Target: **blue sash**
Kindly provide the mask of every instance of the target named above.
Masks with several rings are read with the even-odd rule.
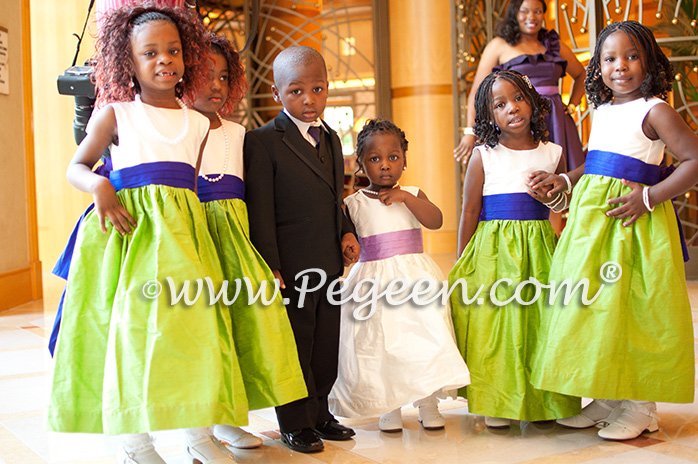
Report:
[[[590,150],[587,156],[585,165],[584,174],[595,174],[620,179],[624,179],[650,186],[655,185],[666,178],[675,170],[675,166],[663,167],[647,163],[631,157],[611,152],[596,150]],[[680,238],[684,262],[688,261],[689,257],[684,235],[676,208],[672,201],[676,217]]]
[[[116,190],[141,187],[149,185],[164,185],[177,188],[185,188],[194,191],[196,181],[195,168],[187,163],[179,162],[154,162],[152,163],[146,163],[118,170],[112,171],[110,175],[110,179]]]
[[[509,193],[483,196],[482,207],[480,217],[480,221],[500,220],[548,220],[550,211],[549,208],[526,193]]]
[[[244,200],[245,192],[245,185],[243,180],[236,176],[232,175],[225,175],[219,181],[213,182],[208,181],[200,175],[197,181],[197,193],[201,202],[207,202],[217,200],[236,199],[240,199]],[[207,175],[214,178],[219,174]]]

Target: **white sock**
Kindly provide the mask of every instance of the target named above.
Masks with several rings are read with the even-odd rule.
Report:
[[[441,390],[438,390],[431,395],[416,401],[412,404],[416,408],[423,406],[433,406],[438,408],[439,401],[438,396],[441,392]]]

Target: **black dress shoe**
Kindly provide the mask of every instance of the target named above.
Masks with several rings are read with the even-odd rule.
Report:
[[[307,453],[318,452],[324,449],[323,443],[314,430],[309,428],[302,429],[287,433],[281,432],[281,441],[285,444],[292,450]]]
[[[315,426],[315,432],[320,438],[330,440],[342,441],[351,439],[355,434],[354,430],[342,425],[335,420],[329,420]]]

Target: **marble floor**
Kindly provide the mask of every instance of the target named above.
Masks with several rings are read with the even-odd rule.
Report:
[[[347,442],[327,442],[324,452],[308,455],[290,451],[280,443],[274,412],[270,409],[250,413],[249,430],[265,439],[261,449],[234,452],[238,463],[330,463],[335,464],[492,463],[630,463],[637,464],[652,463],[673,464],[698,462],[698,402],[686,405],[659,404],[660,430],[628,442],[606,442],[597,437],[596,429],[572,430],[555,425],[543,426],[525,422],[515,423],[508,431],[486,429],[482,417],[469,414],[466,401],[442,401],[441,408],[447,422],[445,431],[425,431],[418,424],[416,410],[405,408],[405,431],[395,434],[379,432],[376,418],[343,422],[354,427],[357,433],[355,439]],[[115,438],[96,435],[48,433],[45,429],[45,415],[52,364],[46,346],[63,282],[48,274],[44,274],[45,299],[0,312],[0,464],[28,464],[51,463],[94,464],[113,463],[117,444]],[[183,434],[179,431],[155,432],[156,446],[168,464],[183,463]],[[698,282],[688,282],[692,305],[694,332],[698,324]]]

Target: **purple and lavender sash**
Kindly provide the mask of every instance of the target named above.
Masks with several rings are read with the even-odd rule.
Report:
[[[373,261],[388,258],[399,255],[423,253],[423,248],[422,233],[421,229],[409,229],[361,237],[359,239],[361,247],[359,262]]]
[[[550,211],[549,208],[526,193],[509,193],[503,194],[487,195],[483,197],[480,217],[479,221],[504,220],[548,220]]]
[[[657,165],[649,164],[634,158],[616,153],[599,150],[589,150],[586,160],[584,174],[592,174],[605,176],[620,179],[624,179],[650,186],[655,185],[669,176],[676,167],[671,166],[667,167],[661,167]],[[689,257],[685,239],[676,207],[672,203],[674,209],[681,241],[682,250],[684,262],[688,261]]]
[[[208,181],[200,175],[197,182],[197,193],[201,202],[207,202],[216,200],[239,199],[244,200],[245,192],[245,185],[243,180],[236,176],[232,175],[224,175],[219,181],[213,182]],[[212,174],[207,176],[211,178],[216,178],[219,174]]]
[[[155,162],[151,163],[146,163],[110,172],[110,179],[116,190],[141,187],[149,185],[163,185],[178,188],[185,188],[194,191],[196,180],[195,168],[187,163],[179,162]]]

